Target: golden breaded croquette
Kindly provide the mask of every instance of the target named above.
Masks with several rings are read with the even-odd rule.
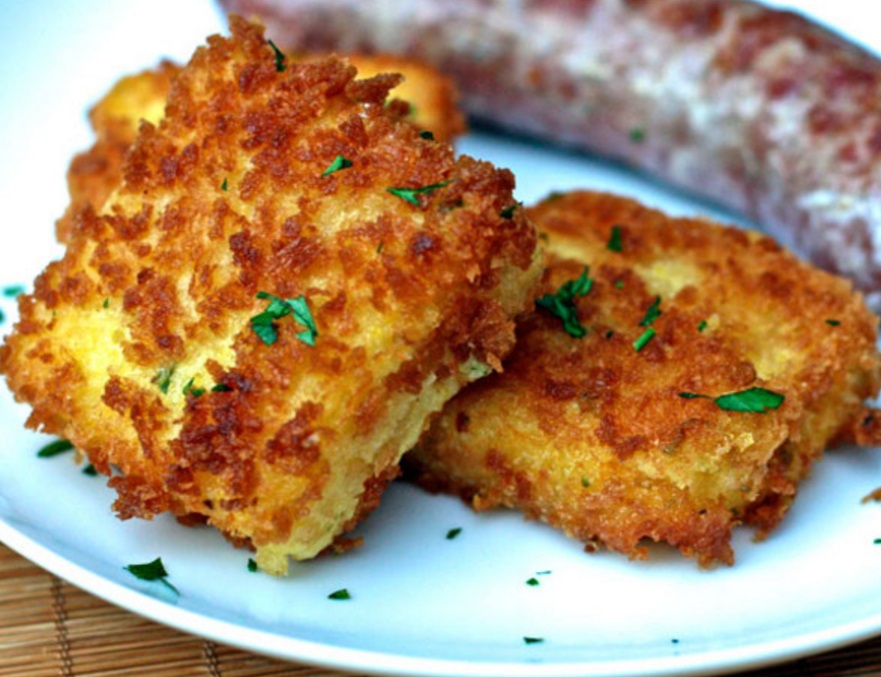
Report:
[[[735,524],[754,525],[762,538],[780,522],[795,496],[798,484],[828,443],[856,437],[864,420],[863,400],[878,393],[880,364],[876,346],[876,320],[847,282],[802,264],[765,236],[696,219],[671,218],[623,197],[577,191],[547,199],[529,211],[536,227],[548,237],[549,264],[535,308],[518,327],[518,343],[503,371],[473,385],[452,400],[404,465],[408,473],[428,489],[459,494],[479,509],[510,505],[594,547],[601,544],[637,559],[647,556],[642,540],[668,542],[703,565],[734,562],[729,539]]]
[[[142,125],[124,164],[124,179],[99,212],[87,208],[70,217],[67,253],[38,276],[33,294],[20,297],[21,318],[0,351],[0,367],[16,397],[34,407],[28,426],[69,439],[119,493],[114,508],[122,518],[149,517],[167,511],[186,519],[202,517],[235,541],[251,544],[260,568],[281,575],[293,559],[310,558],[337,543],[378,501],[383,488],[397,474],[399,457],[416,442],[430,418],[464,384],[498,367],[514,342],[513,316],[527,307],[541,270],[535,231],[524,215],[505,212],[514,202],[512,173],[467,157],[455,158],[451,145],[424,138],[383,104],[398,75],[357,80],[354,68],[335,58],[301,64],[283,59],[264,38],[261,29],[234,16],[229,37],[212,36],[173,81],[162,122]]]
[[[171,82],[182,67],[169,61],[163,61],[157,68],[124,77],[90,110],[89,119],[96,136],[96,142],[91,148],[75,156],[68,171],[68,187],[71,198],[70,211],[76,211],[89,203],[99,210],[121,180],[123,160],[126,152],[135,139],[141,120],[156,124],[162,119]],[[391,96],[407,103],[406,119],[419,129],[429,131],[441,142],[451,142],[466,130],[465,118],[458,106],[458,95],[451,80],[432,68],[414,60],[396,56],[352,54],[344,58],[358,69],[358,78],[366,78],[385,73],[401,73],[405,80],[391,89]],[[66,242],[69,236],[66,229],[72,219],[66,217],[56,224],[56,233],[60,242]],[[317,59],[315,55],[299,55],[298,60]]]

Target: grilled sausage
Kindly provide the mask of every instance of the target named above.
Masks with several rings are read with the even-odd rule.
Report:
[[[357,0],[220,0],[225,9],[261,18],[276,41],[296,48],[391,52],[424,58],[452,76],[462,90],[463,104],[470,116],[520,132],[613,157],[736,210],[763,226],[774,237],[820,267],[851,277],[874,309],[881,310],[881,62],[866,51],[801,16],[744,0],[418,0],[403,2]]]

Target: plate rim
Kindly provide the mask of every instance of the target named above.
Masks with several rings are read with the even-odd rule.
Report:
[[[787,637],[758,642],[739,647],[726,647],[670,656],[592,661],[539,660],[533,661],[463,660],[416,656],[340,646],[240,625],[205,613],[180,607],[114,581],[63,555],[17,527],[0,514],[0,542],[21,556],[72,585],[121,609],[189,635],[279,660],[344,671],[358,671],[376,675],[403,677],[438,677],[455,674],[459,677],[682,677],[701,675],[722,675],[777,665],[841,648],[881,635],[881,611],[869,617]]]

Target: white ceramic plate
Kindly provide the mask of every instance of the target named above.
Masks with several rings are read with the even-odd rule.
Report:
[[[473,514],[455,499],[429,496],[408,485],[394,485],[382,506],[361,529],[366,546],[350,554],[298,565],[289,578],[277,580],[247,571],[247,552],[234,550],[212,530],[183,528],[171,520],[119,522],[108,510],[113,497],[101,479],[87,476],[66,458],[38,459],[34,454],[47,440],[22,428],[28,411],[0,388],[0,539],[42,566],[90,592],[153,619],[219,641],[279,657],[370,673],[420,675],[679,675],[733,671],[813,653],[881,633],[881,544],[881,506],[859,501],[881,483],[881,456],[874,450],[842,450],[829,454],[807,481],[789,517],[769,541],[757,546],[745,531],[736,535],[737,566],[706,572],[660,547],[649,563],[633,563],[609,552],[586,556],[578,544],[512,513]],[[207,34],[223,29],[221,18],[211,2],[155,0],[120,3],[107,1],[84,4],[69,2],[6,3],[0,35],[0,197],[3,243],[0,247],[0,287],[29,284],[48,259],[59,255],[52,224],[65,207],[64,172],[72,154],[91,142],[83,112],[119,75],[153,65],[161,55],[184,59]],[[626,192],[676,213],[709,209],[614,167],[511,139],[473,135],[461,148],[516,170],[521,199],[530,202],[551,190],[582,186]],[[826,3],[800,3],[869,44],[871,22],[861,1]],[[141,583],[122,568],[161,556],[180,595],[158,584]],[[14,300],[0,294],[4,333],[14,321]],[[352,594],[348,601],[329,600],[328,594],[344,587]],[[451,528],[462,528],[457,539],[445,538]]]

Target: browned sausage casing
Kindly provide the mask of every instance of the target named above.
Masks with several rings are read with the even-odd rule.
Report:
[[[874,56],[803,17],[742,0],[420,0],[407,2],[356,0],[220,0],[225,9],[249,16],[258,15],[276,40],[297,48],[379,51],[417,56],[434,64],[458,81],[468,114],[515,130],[611,156],[735,209],[764,226],[769,233],[817,265],[851,277],[875,310],[881,309],[881,63]]]

